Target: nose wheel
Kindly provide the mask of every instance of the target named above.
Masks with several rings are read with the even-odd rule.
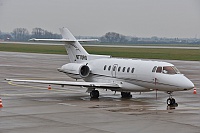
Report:
[[[99,91],[97,90],[92,90],[90,93],[90,97],[93,99],[98,99],[99,97]]]
[[[171,107],[177,107],[178,106],[178,102],[177,104],[176,101],[172,96],[172,92],[168,92],[169,96],[170,95],[168,99],[167,100],[167,105]]]

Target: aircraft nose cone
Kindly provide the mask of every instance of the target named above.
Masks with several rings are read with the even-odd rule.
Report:
[[[185,90],[189,90],[194,88],[194,85],[189,79],[184,76],[183,75],[182,84],[182,88]]]

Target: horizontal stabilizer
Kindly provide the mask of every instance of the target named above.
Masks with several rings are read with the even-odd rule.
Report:
[[[28,40],[31,41],[36,41],[51,42],[77,42],[75,41],[82,42],[91,42],[98,41],[98,39],[83,39],[77,40],[67,28],[60,28],[61,36],[62,34],[62,39],[39,39],[33,38]]]
[[[68,43],[72,42],[76,42],[77,41],[81,43],[86,42],[94,42],[99,40],[97,39],[85,39],[75,40],[61,39],[39,39],[31,38],[33,39],[29,39],[29,41],[33,41],[44,42],[70,42]]]

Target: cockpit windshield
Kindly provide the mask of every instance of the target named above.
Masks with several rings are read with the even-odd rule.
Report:
[[[174,66],[162,66],[164,67],[159,66],[155,66],[152,71],[153,72],[159,73],[170,74],[180,74],[180,71]]]

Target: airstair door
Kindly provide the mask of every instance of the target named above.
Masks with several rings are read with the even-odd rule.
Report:
[[[111,76],[115,78],[116,77],[118,65],[116,64],[114,64],[112,68],[111,74],[113,75]]]

